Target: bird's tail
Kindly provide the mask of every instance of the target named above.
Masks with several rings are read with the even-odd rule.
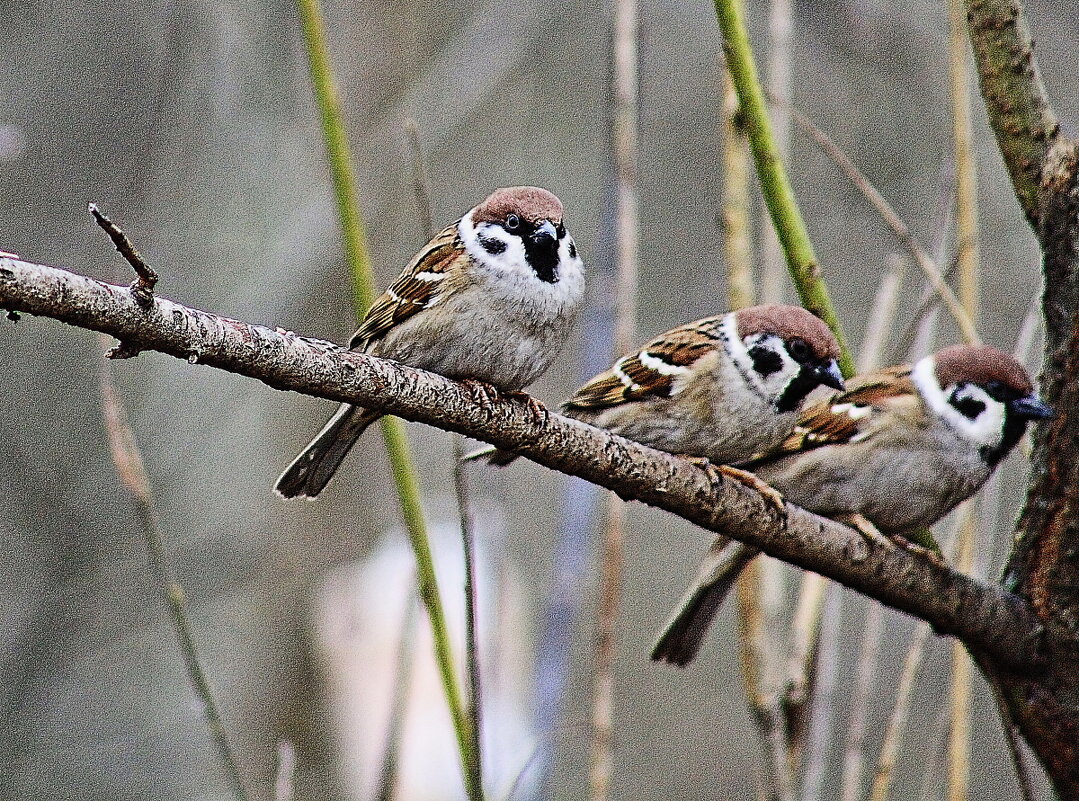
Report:
[[[295,458],[278,479],[275,485],[275,492],[286,498],[301,496],[313,498],[326,486],[356,441],[369,425],[382,416],[382,412],[346,403],[341,406],[307,447]]]
[[[488,464],[499,467],[507,466],[518,458],[518,454],[488,445],[464,455],[461,460],[464,462],[472,462],[482,460],[486,461]]]
[[[680,601],[675,612],[661,633],[651,653],[652,660],[666,662],[683,668],[696,657],[714,617],[745,567],[760,554],[759,550],[719,536],[702,562],[697,578]]]

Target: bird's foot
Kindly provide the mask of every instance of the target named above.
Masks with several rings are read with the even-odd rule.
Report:
[[[505,393],[506,397],[511,397],[524,403],[528,406],[532,419],[537,425],[541,425],[547,421],[549,417],[549,412],[545,405],[533,396],[523,391],[515,391]]]
[[[491,384],[475,379],[466,379],[461,382],[468,388],[471,395],[476,402],[484,411],[489,413],[493,402],[499,397],[499,391]]]

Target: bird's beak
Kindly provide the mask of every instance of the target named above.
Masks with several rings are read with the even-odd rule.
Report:
[[[844,381],[836,360],[832,359],[825,363],[821,363],[816,366],[813,371],[820,384],[830,387],[837,390],[844,390],[845,386]]]
[[[551,221],[545,220],[542,224],[537,227],[532,235],[533,242],[541,243],[547,240],[554,242],[558,239],[556,228]]]
[[[1013,401],[1009,405],[1009,411],[1014,414],[1022,418],[1029,419],[1044,419],[1052,416],[1053,412],[1051,408],[1035,395],[1030,395]]]

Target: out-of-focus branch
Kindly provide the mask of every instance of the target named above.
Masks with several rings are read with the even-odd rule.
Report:
[[[949,43],[949,58],[952,95],[954,151],[956,170],[956,257],[962,306],[972,322],[978,319],[979,302],[980,256],[978,238],[977,174],[973,146],[968,68],[968,49],[962,0],[948,0],[950,28]],[[952,649],[952,672],[950,686],[951,713],[948,740],[948,755],[945,798],[949,801],[967,801],[970,780],[971,666],[966,649],[957,642]],[[968,503],[962,511],[957,537],[955,569],[969,574],[973,568],[977,534],[976,503]]]
[[[834,332],[841,348],[840,366],[845,376],[853,375],[854,363],[848,348],[803,219],[799,209],[774,136],[745,24],[742,0],[714,0],[721,33],[726,63],[738,95],[743,120],[750,143],[765,200],[778,236],[785,252],[793,281],[804,306],[824,321]]]
[[[638,163],[638,0],[615,0],[611,43],[612,73],[611,149],[615,196],[615,247],[617,272],[613,345],[615,356],[630,351],[636,339],[636,297],[639,267]],[[592,712],[593,731],[590,767],[591,801],[608,801],[614,767],[613,751],[614,731],[614,692],[617,624],[621,601],[626,516],[624,502],[613,494],[607,494],[607,512],[601,543]]]
[[[890,792],[894,772],[910,708],[915,677],[924,655],[925,643],[930,631],[929,626],[919,625],[916,630],[902,668],[896,694],[897,700],[887,727],[875,776],[869,797],[870,801],[886,801]]]
[[[465,787],[470,801],[482,801],[483,797],[478,739],[464,702],[455,666],[422,505],[422,495],[406,432],[400,420],[385,415],[380,423],[406,529],[416,561],[419,592],[426,608],[433,638],[436,662],[446,698],[461,760]],[[335,204],[341,225],[345,252],[351,272],[354,306],[360,318],[375,297],[375,283],[336,83],[332,71],[319,0],[297,0],[313,87],[320,113],[322,132],[333,182]]]
[[[529,403],[514,396],[480,404],[468,385],[328,343],[195,310],[157,296],[149,309],[141,309],[127,288],[110,285],[60,269],[0,256],[0,308],[52,317],[77,326],[101,331],[143,350],[152,350],[255,378],[274,388],[385,409],[387,413],[467,434],[518,453],[544,466],[587,479],[627,497],[670,511],[709,531],[728,534],[773,556],[827,576],[894,607],[931,622],[938,632],[960,637],[1001,665],[1033,667],[1042,663],[1043,634],[1026,603],[998,587],[986,585],[901,549],[870,543],[855,530],[788,504],[780,516],[762,495],[719,473],[553,413],[538,417]]]
[[[234,751],[230,743],[221,713],[200,660],[187,614],[187,602],[182,587],[170,571],[155,511],[153,498],[139,447],[127,420],[126,410],[113,382],[110,363],[106,362],[101,365],[100,382],[105,426],[111,456],[122,484],[132,497],[147,546],[150,570],[167,606],[180,646],[187,677],[202,706],[211,737],[220,757],[233,793],[241,801],[246,801],[248,796]],[[134,284],[130,289],[132,299],[146,298]],[[103,343],[107,346],[107,338],[102,336]]]

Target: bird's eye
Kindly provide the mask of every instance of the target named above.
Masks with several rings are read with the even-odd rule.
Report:
[[[811,349],[807,342],[803,339],[799,338],[794,338],[788,344],[788,351],[793,359],[799,362],[803,362],[809,359],[812,354]]]
[[[518,215],[514,214],[511,214],[506,217],[505,226],[506,230],[510,232],[515,232],[521,228],[521,221]]]

